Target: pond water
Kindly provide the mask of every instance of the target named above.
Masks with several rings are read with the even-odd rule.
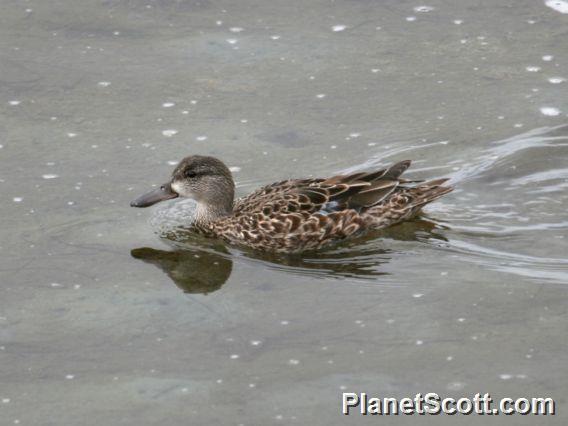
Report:
[[[2,224],[0,246],[0,423],[40,425],[160,424],[165,425],[331,425],[381,422],[413,423],[413,416],[395,419],[340,415],[342,391],[397,397],[429,392],[458,397],[488,392],[494,397],[554,397],[560,409],[556,417],[496,416],[491,424],[566,424],[568,380],[568,245],[568,15],[562,3],[535,0],[331,1],[188,0],[0,1],[0,179]],[[199,153],[219,157],[232,167],[240,195],[286,177],[325,176],[353,170],[369,170],[408,158],[414,161],[408,175],[417,178],[449,177],[456,190],[428,207],[422,219],[322,253],[294,257],[262,255],[201,240],[175,245],[157,237],[150,222],[156,211],[131,209],[128,202],[155,184],[162,183],[182,156]],[[425,424],[482,424],[480,416],[422,417]]]

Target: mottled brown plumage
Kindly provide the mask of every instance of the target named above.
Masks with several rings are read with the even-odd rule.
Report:
[[[193,229],[201,234],[222,239],[230,243],[242,245],[261,250],[291,253],[318,249],[328,244],[361,234],[368,230],[381,229],[413,217],[428,203],[451,191],[453,187],[443,186],[447,179],[441,179],[425,182],[405,180],[400,177],[410,165],[410,161],[402,161],[382,170],[333,176],[329,178],[292,179],[270,184],[233,202],[234,185],[230,172],[222,162],[212,157],[192,156],[183,160],[174,172],[171,182],[133,202],[132,206],[145,207],[163,199],[179,196],[195,198],[198,206]]]

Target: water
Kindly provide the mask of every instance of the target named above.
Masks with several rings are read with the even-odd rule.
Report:
[[[568,277],[567,241],[568,75],[567,21],[560,2],[432,1],[424,4],[404,1],[229,2],[189,1],[71,2],[0,2],[0,174],[2,231],[0,245],[0,416],[2,424],[198,424],[243,425],[367,423],[378,419],[341,417],[340,399],[342,391],[400,397],[429,392],[458,397],[488,392],[494,397],[554,396],[560,408],[557,417],[536,419],[539,424],[565,424],[567,383],[566,304]],[[153,212],[128,208],[131,199],[165,180],[181,157],[195,153],[219,156],[233,169],[240,195],[283,177],[321,176],[382,166],[406,158],[415,160],[409,175],[418,178],[450,177],[457,190],[430,206],[422,219],[325,252],[302,257],[262,255],[198,239],[173,242],[157,238],[149,221]],[[481,424],[483,417],[423,417],[427,424]],[[493,424],[535,424],[534,417],[492,417]],[[412,416],[396,420],[409,425]]]

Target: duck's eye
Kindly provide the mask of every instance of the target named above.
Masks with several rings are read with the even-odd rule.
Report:
[[[185,176],[188,178],[195,178],[197,175],[198,174],[194,171],[190,171],[192,170],[185,172]]]

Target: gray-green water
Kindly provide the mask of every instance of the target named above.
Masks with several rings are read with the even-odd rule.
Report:
[[[0,423],[28,425],[254,425],[414,424],[416,417],[376,418],[340,415],[342,391],[401,397],[428,392],[457,397],[489,392],[493,397],[548,396],[556,398],[559,413],[554,417],[422,417],[425,424],[565,424],[568,388],[567,307],[568,261],[567,254],[568,110],[568,17],[539,0],[381,1],[72,1],[0,1],[0,218]],[[195,242],[183,252],[156,238],[148,222],[153,212],[128,208],[129,200],[168,177],[174,161],[193,153],[215,155],[234,168],[240,194],[279,179],[372,168],[407,158],[414,160],[411,177],[451,177],[456,190],[429,208],[425,220],[394,229],[381,237],[305,258],[274,258]]]

